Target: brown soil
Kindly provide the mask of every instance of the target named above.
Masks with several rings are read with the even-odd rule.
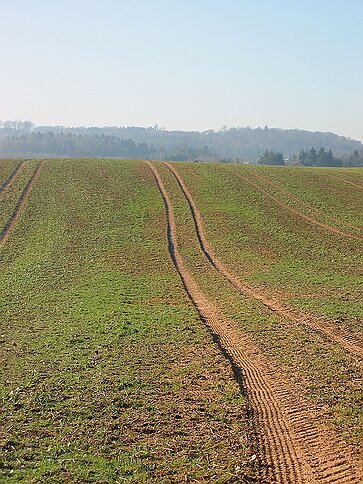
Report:
[[[185,288],[202,319],[211,330],[217,343],[230,362],[238,379],[243,379],[253,410],[256,430],[259,435],[262,454],[267,465],[265,475],[266,481],[284,484],[312,483],[316,482],[327,483],[360,483],[361,471],[355,463],[349,449],[342,445],[331,431],[323,427],[314,413],[287,381],[287,377],[263,356],[248,337],[244,334],[236,323],[225,318],[218,308],[207,299],[187,269],[178,248],[175,219],[172,205],[161,178],[157,170],[150,162],[146,162],[154,176],[166,208],[169,252]],[[195,221],[199,214],[194,212]],[[197,236],[201,237],[199,229]]]
[[[22,166],[27,160],[23,160],[17,165],[7,179],[0,188],[0,199],[4,194],[12,185],[15,180],[17,174]]]
[[[31,177],[24,188],[19,198],[15,208],[6,224],[2,230],[0,234],[0,247],[5,243],[11,231],[17,222],[20,216],[28,198],[30,192],[35,182],[39,175],[41,169],[43,165],[44,161],[40,161],[36,167]]]
[[[353,335],[347,332],[344,332],[326,321],[313,316],[301,312],[291,307],[276,300],[272,297],[265,294],[243,281],[230,271],[222,261],[215,254],[205,234],[203,222],[199,211],[190,193],[178,172],[171,164],[166,163],[178,182],[179,186],[187,200],[193,217],[199,242],[202,249],[208,259],[218,272],[224,276],[237,290],[243,294],[258,300],[267,307],[293,322],[297,322],[310,327],[321,332],[329,338],[339,344],[353,355],[361,359],[363,358],[363,344]]]

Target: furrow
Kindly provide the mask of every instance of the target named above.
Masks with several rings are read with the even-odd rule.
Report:
[[[331,340],[337,343],[347,351],[361,360],[363,357],[363,344],[351,334],[339,330],[331,324],[300,312],[286,305],[279,302],[254,288],[231,272],[229,270],[215,254],[205,234],[203,221],[200,213],[191,195],[179,173],[171,164],[165,163],[174,176],[189,205],[194,222],[198,239],[202,250],[210,262],[218,272],[222,275],[241,293],[259,301],[268,308],[278,313],[291,321],[300,323],[322,333]]]
[[[11,231],[17,222],[20,216],[28,198],[30,192],[39,174],[44,162],[40,161],[36,167],[31,177],[24,188],[13,211],[4,227],[3,228],[0,234],[0,246],[2,246],[6,241]]]
[[[340,480],[341,483],[346,482],[358,483],[359,480],[348,456],[344,457],[346,451],[335,437],[320,427],[320,423],[315,420],[306,403],[287,382],[287,377],[277,368],[273,368],[271,362],[266,359],[254,345],[248,336],[244,334],[234,321],[226,319],[218,308],[207,299],[187,269],[179,251],[173,207],[159,173],[152,163],[146,162],[154,176],[157,185],[165,204],[166,209],[169,252],[186,291],[202,319],[210,329],[215,339],[233,367],[243,372],[246,390],[253,409],[256,430],[259,435],[262,454],[267,465],[265,475],[268,482],[279,484],[310,484],[316,482],[327,484],[333,482],[330,474],[348,476],[350,480]],[[304,433],[306,428],[311,429],[311,436],[307,439]]]

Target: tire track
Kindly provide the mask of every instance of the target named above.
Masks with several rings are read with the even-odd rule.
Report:
[[[279,200],[279,199],[272,195],[257,184],[239,174],[234,173],[246,183],[253,187],[262,193],[276,204],[296,215],[306,221],[321,228],[322,229],[327,230],[335,234],[350,238],[359,240],[363,240],[363,236],[352,234],[318,221],[294,208],[287,205]]]
[[[20,169],[25,162],[29,160],[24,160],[20,162],[19,162],[7,179],[0,188],[0,199],[4,194],[12,185],[15,180],[15,178]]]
[[[309,210],[312,210],[319,215],[319,211],[314,207],[305,201],[296,196],[285,189],[279,185],[275,183],[268,178],[257,173],[253,173],[252,177],[253,176],[263,182],[268,184],[276,190],[305,207]],[[361,231],[362,229],[351,224],[347,222],[342,222],[348,226],[354,230]],[[328,216],[335,220],[339,224],[341,221],[333,217],[329,214]],[[287,205],[282,204],[287,208],[292,208]],[[325,224],[333,229],[335,228]],[[311,217],[312,220],[318,221]],[[327,216],[324,213],[323,216]],[[304,215],[306,214],[301,214]]]
[[[240,329],[236,323],[225,318],[219,309],[207,299],[187,269],[178,247],[175,219],[172,205],[162,180],[156,168],[149,162],[145,162],[152,172],[166,207],[168,246],[171,257],[186,291],[202,319],[210,329],[215,339],[234,367],[243,372],[248,396],[253,406],[255,427],[260,439],[261,451],[267,465],[264,476],[269,483],[283,484],[344,483],[351,484],[360,482],[358,472],[352,464],[353,458],[347,454],[347,450],[332,434],[328,434],[309,409],[306,402],[296,396],[296,392],[289,385],[286,378],[277,368],[273,368],[270,362],[265,359],[251,341]]]
[[[11,231],[17,222],[20,216],[28,198],[30,192],[35,182],[38,177],[44,162],[45,161],[40,161],[36,167],[30,179],[29,179],[22,192],[14,209],[7,222],[0,233],[0,247],[5,243]]]
[[[205,234],[203,222],[199,211],[190,193],[181,177],[175,168],[169,163],[165,163],[174,176],[189,205],[194,222],[198,239],[202,250],[207,258],[217,271],[221,274],[241,293],[259,301],[268,308],[295,323],[297,322],[320,332],[339,345],[353,355],[361,360],[363,359],[363,344],[352,334],[339,330],[334,326],[326,321],[303,313],[292,308],[259,291],[232,273],[215,254]]]

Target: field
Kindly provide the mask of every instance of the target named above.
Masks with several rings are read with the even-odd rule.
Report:
[[[0,482],[193,482],[360,483],[361,479],[363,329],[362,325],[363,171],[359,169],[284,168],[188,163],[154,163],[110,160],[4,160],[0,162],[0,245],[1,371]]]

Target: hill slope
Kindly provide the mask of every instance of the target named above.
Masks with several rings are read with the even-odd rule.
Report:
[[[257,167],[210,164],[174,164],[96,160],[47,160],[42,165],[26,160],[0,198],[4,226],[16,211],[6,237],[0,244],[0,302],[2,311],[1,376],[0,386],[4,410],[2,417],[2,477],[13,482],[57,478],[58,482],[81,481],[169,482],[218,480],[222,482],[360,482],[363,473],[359,465],[362,405],[362,350],[361,261],[362,243],[362,170],[335,170]],[[18,162],[0,162],[0,187],[10,178]],[[24,196],[24,190],[32,176],[34,182]],[[24,204],[16,204],[23,195]]]

